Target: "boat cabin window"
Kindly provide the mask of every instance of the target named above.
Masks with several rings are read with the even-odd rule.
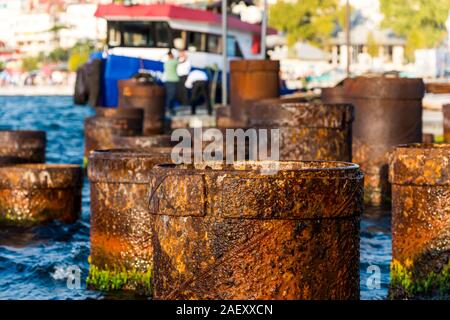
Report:
[[[115,22],[111,22],[109,23],[108,24],[108,33],[107,35],[108,39],[108,43],[110,47],[120,46],[121,42],[121,35],[119,27],[119,24]]]
[[[155,42],[151,23],[135,22],[123,22],[122,25],[123,45],[127,47],[145,47],[154,46]]]
[[[188,51],[201,52],[207,51],[205,49],[205,36],[207,36],[203,33],[197,32],[188,32],[187,38],[187,42],[186,47]]]
[[[167,22],[156,22],[154,23],[155,29],[156,47],[161,48],[167,48],[172,47],[171,42],[170,28]]]
[[[222,50],[222,45],[221,36],[216,35],[212,34],[208,34],[207,39],[207,51],[211,53],[220,54],[221,54]]]
[[[171,29],[168,23],[164,21],[108,21],[107,43],[110,48],[119,46],[128,47],[140,47],[149,48],[153,47],[162,48],[171,48],[175,47],[174,40],[177,39],[181,40],[181,46],[191,52],[206,52],[216,54],[222,54],[222,44],[221,35],[192,31]],[[227,41],[227,52],[229,57],[243,57],[240,47],[234,36],[228,36]]]

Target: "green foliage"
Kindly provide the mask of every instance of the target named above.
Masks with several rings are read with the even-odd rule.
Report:
[[[61,62],[68,61],[69,55],[69,51],[65,49],[61,48],[57,48],[50,52],[48,56],[48,60],[52,62]]]
[[[371,57],[375,57],[378,56],[378,45],[372,32],[371,31],[368,35],[367,42],[367,52]]]
[[[22,60],[22,67],[25,71],[30,72],[38,69],[39,65],[39,57],[27,57]]]
[[[445,24],[448,14],[448,8],[450,8],[450,0],[380,0],[380,7],[381,11],[384,16],[383,27],[390,28],[399,35],[406,37],[407,42],[406,47],[406,54],[409,59],[413,59],[414,49],[436,47],[444,38],[446,33]]]
[[[68,69],[71,71],[75,71],[82,65],[88,61],[89,57],[90,54],[94,51],[95,47],[94,43],[91,41],[82,41],[75,44],[75,45],[69,52]]]
[[[395,260],[391,263],[391,269],[390,273],[391,281],[391,287],[397,290],[401,290],[408,296],[413,297],[417,295],[433,295],[437,294],[441,297],[447,296],[450,292],[450,260],[442,269],[439,273],[431,272],[425,275],[418,276],[420,275],[415,274],[413,264],[411,260],[406,260],[405,265],[402,265],[399,261]]]
[[[90,265],[89,274],[86,283],[89,288],[91,288],[103,291],[133,290],[146,295],[151,295],[152,289],[152,270],[150,269],[146,272],[139,272],[135,270],[130,270],[115,268],[108,268],[106,265],[104,269],[100,269],[94,265]]]
[[[288,45],[291,46],[299,40],[309,42],[316,45],[323,45],[329,39],[337,21],[342,12],[339,8],[338,4],[339,0],[297,0],[294,2],[286,2],[282,0],[269,7],[269,25],[281,31],[286,32]]]
[[[70,55],[68,62],[68,67],[69,71],[75,72],[79,67],[87,62],[89,58],[89,54],[85,53],[74,53]]]

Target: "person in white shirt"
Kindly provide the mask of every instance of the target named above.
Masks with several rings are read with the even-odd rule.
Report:
[[[188,105],[189,101],[188,92],[185,86],[185,82],[191,70],[191,63],[185,50],[179,50],[178,60],[177,73],[178,76],[180,80],[179,83],[178,87],[177,94],[178,99],[182,105]]]
[[[201,98],[205,101],[209,115],[211,115],[212,111],[210,99],[209,87],[208,76],[204,71],[200,70],[192,70],[189,74],[186,80],[185,85],[186,88],[191,89],[191,111],[194,116],[196,113],[196,107]]]

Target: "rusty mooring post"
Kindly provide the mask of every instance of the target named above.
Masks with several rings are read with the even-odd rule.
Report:
[[[450,157],[450,144],[410,144],[398,146],[391,156],[389,168],[389,177],[392,184],[392,233],[393,241],[392,248],[393,252],[391,268],[391,281],[390,294],[391,298],[412,298],[441,295],[446,297],[450,292],[449,282],[450,266],[450,169],[449,165]]]
[[[147,295],[151,295],[153,264],[152,225],[148,209],[150,173],[154,164],[171,162],[170,149],[145,150],[123,150],[93,151],[89,159],[88,174],[91,185],[91,245],[90,268],[88,282],[88,287],[104,290],[134,290]]]
[[[133,135],[142,135],[143,115],[143,110],[139,109],[96,108],[97,114],[92,117],[86,118],[84,123],[85,143],[85,157],[89,156],[90,151],[98,149],[108,149],[114,147],[113,141],[113,136],[122,135],[128,136]]]
[[[73,165],[41,164],[19,164],[15,165],[0,165],[0,224],[20,226],[26,226],[39,224],[55,220],[59,220],[65,222],[73,222],[79,217],[81,210],[82,171],[80,166]]]
[[[279,129],[280,137],[280,160],[327,160],[352,161],[352,135],[353,107],[348,104],[327,104],[316,102],[306,103],[280,103],[280,100],[272,100],[275,102],[252,103],[247,108],[249,123],[250,127],[261,129]]]
[[[321,90],[321,101],[324,103],[338,104],[345,103],[349,103],[349,98],[347,97],[343,82],[342,82],[337,85],[333,87],[323,88]],[[352,81],[352,78],[346,78],[345,81]]]
[[[395,78],[383,77],[360,77],[344,82],[344,89],[355,109],[355,120],[353,124],[353,161],[361,166],[361,170],[365,173],[365,203],[373,205],[390,204],[390,186],[388,182],[388,155],[396,145],[422,141],[422,99],[424,95],[424,82],[420,79]]]
[[[247,100],[256,100],[270,98],[275,98],[279,96],[279,61],[267,60],[234,60],[230,62],[230,101],[231,107],[230,114],[231,118],[239,122],[246,123],[245,109],[247,105]]]
[[[119,109],[139,108],[144,110],[143,135],[159,134],[163,133],[164,108],[165,96],[165,89],[161,86],[147,82],[141,82],[136,79],[130,79],[126,80],[118,80],[119,92]]]
[[[443,122],[444,140],[446,142],[450,142],[450,104],[444,104],[442,108],[443,108]]]
[[[154,167],[149,184],[148,211],[152,216],[154,263],[154,299],[359,299],[359,221],[363,206],[363,175],[356,164],[337,162],[237,162],[232,165],[212,162],[195,165],[162,165]],[[279,171],[271,175],[261,174],[261,168],[278,166]]]
[[[46,134],[44,131],[40,131],[0,130],[0,156],[3,160],[0,162],[4,163],[41,163],[45,162]]]

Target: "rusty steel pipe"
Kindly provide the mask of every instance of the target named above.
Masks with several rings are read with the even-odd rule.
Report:
[[[152,217],[154,257],[154,299],[359,299],[359,222],[363,207],[363,176],[357,165],[339,162],[264,162],[235,162],[233,166],[213,161],[195,165],[158,165],[152,171],[148,209]],[[262,174],[260,168],[278,166],[279,171],[272,175]]]
[[[380,77],[359,77],[349,81],[345,81],[344,86],[346,93],[355,109],[355,120],[353,124],[353,162],[358,163],[365,174],[365,203],[372,205],[390,205],[390,186],[388,182],[388,155],[397,144],[418,143],[422,141],[422,99],[424,95],[424,82],[420,79],[415,79]]]
[[[392,184],[392,248],[393,252],[391,268],[391,281],[390,294],[392,298],[409,298],[450,294],[450,289],[448,285],[450,266],[450,195],[450,144],[412,144],[398,146],[391,155],[389,167],[389,177]]]
[[[56,164],[18,164],[16,165],[4,165],[0,166],[0,224],[26,226],[44,223],[55,220],[71,223],[78,219],[81,211],[81,202],[82,172],[81,167],[76,165]]]
[[[46,133],[43,131],[0,130],[0,157],[2,158],[1,163],[45,163]]]
[[[246,100],[256,100],[270,98],[275,98],[279,96],[279,61],[263,60],[234,60],[230,62],[230,101],[231,107],[230,114],[231,118],[241,122],[246,123],[246,119],[245,108],[247,104]]]
[[[87,158],[92,150],[100,149],[108,149],[114,147],[113,141],[113,137],[122,135],[127,136],[138,135],[142,135],[143,111],[140,109],[116,109],[104,110],[105,108],[97,108],[98,115],[86,118],[84,122],[85,144],[85,157]]]
[[[165,89],[161,86],[152,83],[140,82],[135,79],[130,79],[126,80],[118,80],[119,92],[119,109],[139,108],[144,111],[144,116],[143,131],[144,135],[158,134],[162,134],[164,129],[164,115],[165,93]]]
[[[91,191],[91,237],[90,276],[89,286],[98,289],[103,289],[98,281],[98,273],[94,270],[108,271],[109,275],[106,280],[106,284],[111,283],[125,273],[128,279],[118,288],[102,287],[107,290],[134,290],[147,295],[151,295],[151,286],[150,279],[145,275],[153,273],[153,256],[151,216],[148,212],[149,175],[153,166],[159,163],[171,162],[170,148],[157,148],[145,150],[115,150],[93,151],[89,159],[88,172]]]
[[[321,160],[352,161],[352,136],[353,106],[346,104],[326,104],[317,102],[299,103],[261,103],[255,102],[249,105],[247,111],[250,127],[262,129],[280,129],[280,160]]]

